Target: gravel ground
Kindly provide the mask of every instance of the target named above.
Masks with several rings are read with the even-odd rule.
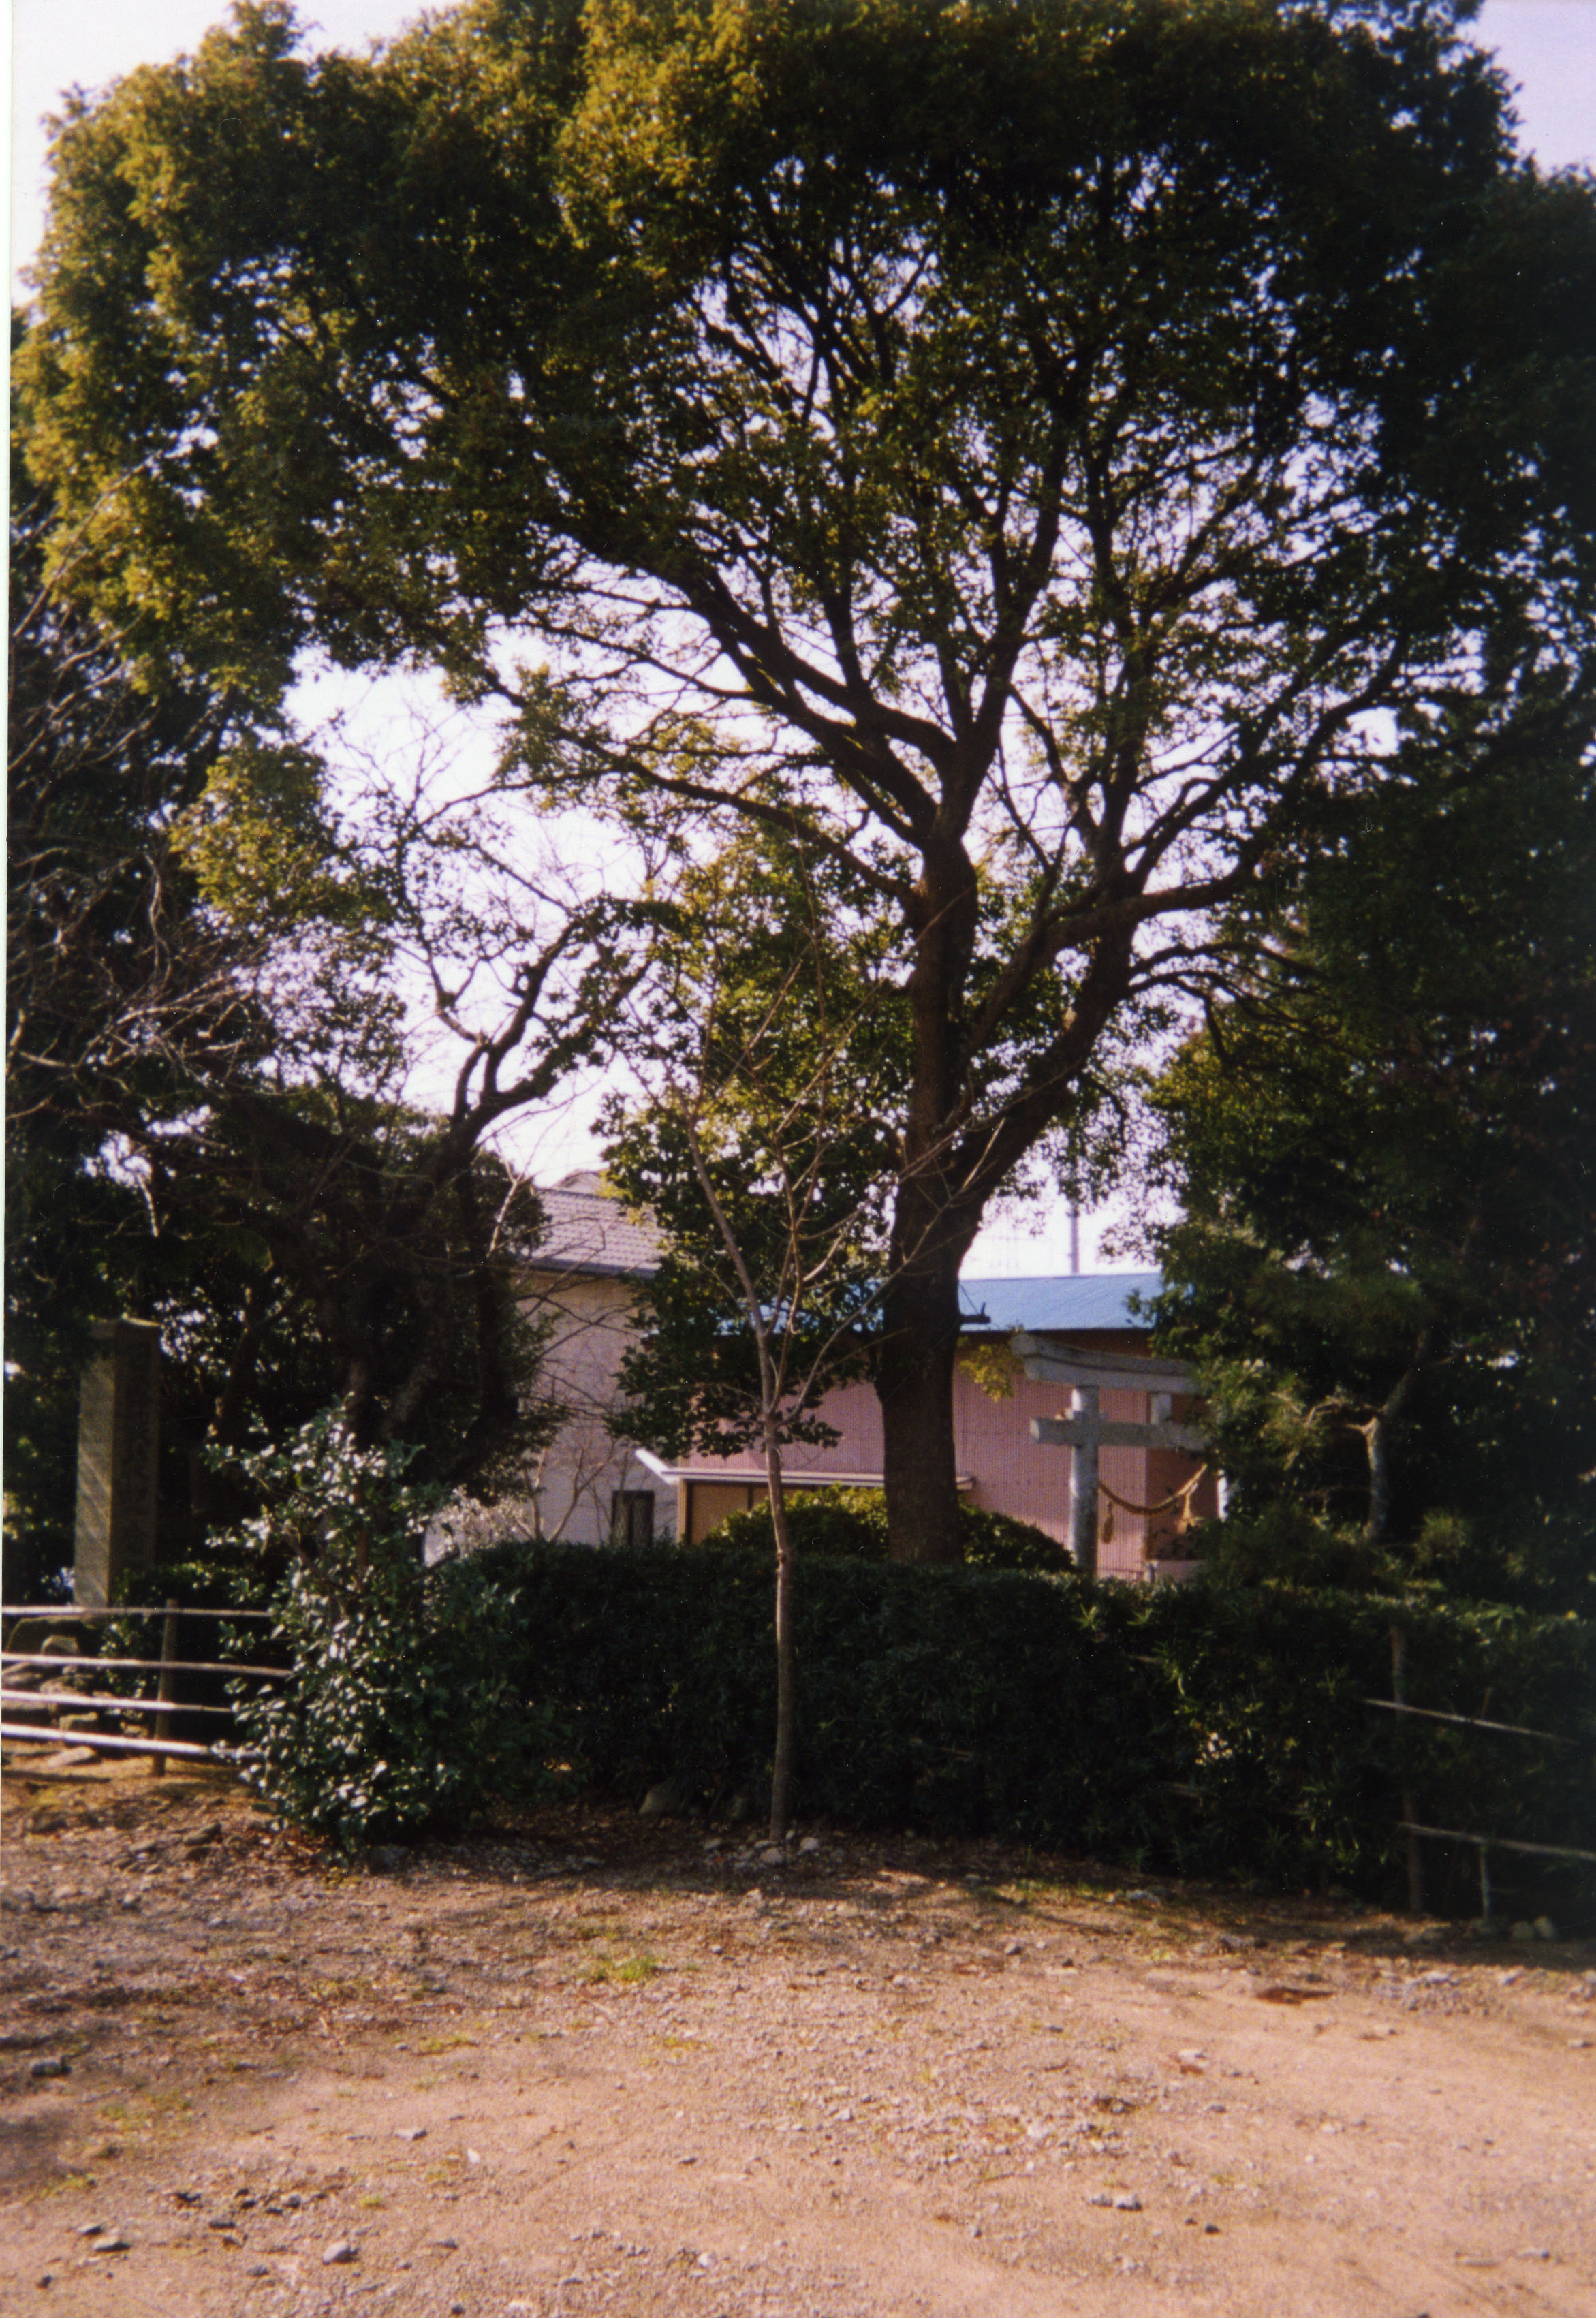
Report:
[[[224,1778],[66,1764],[5,1776],[0,1959],[0,2302],[5,2312],[291,2318],[371,2310],[439,2317],[885,2318],[885,2314],[1222,2314],[1224,2318],[1432,2318],[1596,2311],[1596,1947],[1481,1944],[1341,1903],[1260,1900],[1162,1882],[1140,1888],[1079,1861],[803,1829],[785,1861],[692,1822],[572,1807],[489,1840],[382,1855],[381,1873],[347,1873],[266,1827]]]

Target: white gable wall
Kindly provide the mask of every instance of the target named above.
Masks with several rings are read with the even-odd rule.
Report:
[[[553,1332],[541,1373],[542,1389],[568,1411],[564,1421],[534,1470],[534,1493],[526,1505],[514,1508],[516,1532],[587,1544],[609,1542],[615,1492],[653,1492],[655,1539],[674,1533],[674,1497],[624,1445],[613,1438],[605,1421],[621,1404],[617,1370],[633,1332],[634,1282],[619,1277],[534,1271],[528,1279],[522,1305],[531,1316],[552,1321]]]

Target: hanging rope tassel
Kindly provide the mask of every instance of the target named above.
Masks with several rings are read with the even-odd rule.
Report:
[[[1153,1505],[1142,1505],[1120,1496],[1106,1483],[1099,1481],[1099,1494],[1109,1500],[1110,1506],[1148,1519],[1179,1507],[1174,1534],[1180,1535],[1190,1525],[1192,1499],[1213,1468],[1206,1463],[1185,1484],[1166,1498]],[[1105,1541],[1111,1541],[1114,1533],[1111,1513],[1106,1518],[1102,1532]]]

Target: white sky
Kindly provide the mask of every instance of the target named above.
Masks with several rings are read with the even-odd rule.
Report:
[[[98,87],[139,65],[192,49],[207,27],[225,16],[224,0],[12,0],[10,240],[14,279],[28,264],[41,233],[47,175],[43,119],[67,86]],[[1596,165],[1596,0],[1486,0],[1474,28],[1483,46],[1494,50],[1518,86],[1517,107],[1525,143],[1547,167]],[[387,37],[419,13],[414,0],[308,0],[299,13],[314,31],[316,45],[360,49],[371,39]],[[1068,1269],[1068,1226],[1061,1212],[1039,1236],[998,1223],[981,1235],[967,1267],[974,1274],[1048,1272]],[[592,1106],[586,1100],[555,1123],[533,1164],[543,1180],[569,1166],[592,1163],[593,1147],[580,1120]],[[1087,1270],[1100,1263],[1097,1227],[1106,1217],[1085,1221],[1082,1254]]]

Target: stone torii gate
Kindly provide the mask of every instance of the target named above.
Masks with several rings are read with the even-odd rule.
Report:
[[[1098,1562],[1098,1457],[1103,1446],[1201,1451],[1208,1446],[1208,1435],[1200,1426],[1174,1422],[1171,1412],[1172,1397],[1196,1389],[1190,1370],[1182,1362],[1166,1358],[1091,1350],[1019,1333],[1010,1338],[1010,1348],[1029,1379],[1070,1388],[1072,1396],[1070,1417],[1032,1418],[1029,1432],[1036,1442],[1071,1449],[1070,1542],[1076,1566],[1084,1575],[1096,1576]],[[1099,1412],[1103,1389],[1126,1389],[1152,1395],[1152,1421],[1106,1420]]]

